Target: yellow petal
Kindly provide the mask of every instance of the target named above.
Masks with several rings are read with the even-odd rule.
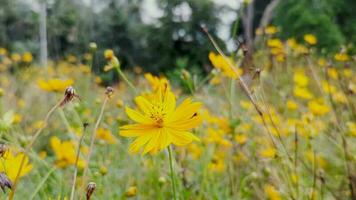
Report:
[[[138,123],[145,124],[151,124],[154,122],[151,119],[143,115],[139,112],[128,107],[125,108],[126,112],[129,117],[129,118]]]

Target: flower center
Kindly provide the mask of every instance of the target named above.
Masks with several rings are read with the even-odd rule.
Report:
[[[162,128],[164,123],[164,119],[166,115],[166,113],[164,111],[163,106],[157,105],[155,107],[154,105],[152,110],[153,110],[150,115],[150,118],[155,121],[156,125],[158,128]]]

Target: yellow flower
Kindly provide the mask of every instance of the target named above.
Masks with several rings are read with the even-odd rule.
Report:
[[[276,33],[278,32],[276,31],[278,31],[276,26],[267,26],[265,30],[265,33],[271,35],[272,35]]]
[[[351,78],[353,75],[353,71],[350,69],[344,69],[343,72],[344,76],[348,78]]]
[[[335,80],[338,79],[338,73],[335,68],[329,68],[327,71],[328,76]]]
[[[345,94],[341,91],[338,91],[340,92],[335,92],[337,93],[333,94],[332,98],[333,98],[335,102],[343,104],[346,104],[347,102],[347,98]]]
[[[176,108],[176,100],[174,94],[166,87],[164,87],[147,96],[139,96],[134,99],[139,109],[139,111],[126,107],[126,114],[137,124],[127,125],[120,127],[120,135],[127,137],[137,137],[134,142],[130,146],[129,151],[132,153],[136,153],[144,146],[143,154],[149,153],[155,153],[165,148],[172,143],[175,145],[182,146],[190,143],[194,140],[199,141],[199,139],[188,130],[198,126],[202,121],[201,116],[197,113],[202,104],[198,102],[194,102],[194,104],[190,98],[184,100],[181,105]]]
[[[96,138],[101,139],[105,141],[110,144],[115,144],[117,141],[115,137],[114,137],[109,129],[99,128],[98,129],[96,133]]]
[[[192,155],[192,158],[196,160],[199,159],[202,153],[202,152],[201,148],[197,145],[193,143],[192,143],[188,145],[187,148],[188,152]]]
[[[295,38],[291,38],[287,40],[287,44],[291,49],[295,49],[297,46],[298,45],[296,39]]]
[[[22,177],[26,175],[31,171],[33,167],[32,164],[29,163],[29,159],[25,154],[21,153],[19,153],[15,154],[15,153],[11,151],[7,151],[4,156],[2,161],[1,162],[0,167],[0,171],[6,173],[6,174],[12,182],[13,181],[14,181],[20,168],[21,162],[23,158],[23,156],[25,156],[24,163],[22,168],[21,173],[19,177]]]
[[[145,73],[144,76],[145,78],[149,83],[153,91],[155,91],[159,88],[164,87],[166,84],[169,88],[169,81],[164,77],[160,77],[154,76],[150,73]]]
[[[211,161],[208,165],[208,169],[215,172],[223,172],[225,170],[225,166],[224,157],[218,154],[214,155],[214,156]]]
[[[224,57],[218,54],[216,54],[212,52],[210,52],[208,56],[210,61],[213,65],[214,67],[222,72],[224,76],[235,79],[239,76],[242,75],[242,71],[241,68],[233,69],[231,67],[229,62],[233,63],[231,62],[233,61],[229,60],[227,61]]]
[[[137,192],[137,187],[136,186],[133,186],[129,187],[129,188],[126,192],[126,194],[125,192],[126,197],[132,197],[136,196]]]
[[[68,87],[72,85],[74,81],[71,79],[64,80],[58,79],[51,79],[47,81],[40,79],[37,83],[40,89],[45,90],[43,91],[54,92],[62,92]]]
[[[290,110],[294,110],[298,109],[298,106],[296,102],[292,100],[287,100],[287,108]]]
[[[260,152],[260,155],[265,158],[274,158],[276,156],[276,152],[275,148],[268,148],[263,150]]]
[[[322,87],[324,91],[325,92],[329,94],[330,93],[332,94],[336,92],[337,88],[336,90],[336,87],[330,84],[326,81],[323,81],[322,83]]]
[[[294,83],[298,86],[302,87],[306,87],[308,85],[309,79],[305,74],[304,70],[300,69],[295,72],[293,77]]]
[[[114,51],[110,49],[106,49],[104,52],[104,56],[107,60],[111,60],[114,56]]]
[[[350,59],[349,55],[348,55],[345,53],[339,53],[334,55],[334,59],[337,61],[344,62],[349,60]]]
[[[239,134],[235,136],[235,141],[236,141],[240,144],[245,144],[247,140],[247,136],[244,134]]]
[[[354,122],[346,122],[346,124],[348,128],[350,135],[355,136],[356,138],[356,123]]]
[[[282,199],[279,192],[276,190],[274,186],[270,185],[266,185],[264,188],[266,195],[267,196],[269,200],[280,200]]]
[[[310,34],[306,34],[305,36],[304,34],[304,39],[307,43],[311,45],[315,45],[317,43],[317,39],[314,35]]]
[[[321,116],[327,114],[329,111],[330,110],[328,106],[322,101],[313,100],[308,102],[308,107],[311,112],[315,115]]]
[[[76,152],[74,142],[70,141],[63,141],[63,142],[57,137],[53,136],[52,138],[51,136],[50,143],[52,148],[56,156],[56,165],[59,167],[63,168],[69,165],[73,165],[75,164],[76,156]],[[85,161],[83,159],[79,159],[78,162],[78,167],[83,169],[85,165]]]
[[[306,88],[297,86],[295,87],[294,88],[294,96],[304,99],[309,100],[313,98],[313,94],[307,89],[309,88]]]
[[[283,44],[280,39],[268,39],[267,42],[267,46],[271,48],[283,48]]]
[[[1,47],[0,48],[0,55],[6,55],[7,54],[7,50],[5,48]]]
[[[22,56],[22,61],[26,63],[31,63],[33,59],[33,58],[32,54],[29,52],[25,52]]]
[[[327,164],[326,160],[320,155],[316,154],[310,150],[306,152],[306,157],[310,162],[314,162],[315,159],[316,163],[316,164],[322,168],[325,168]]]

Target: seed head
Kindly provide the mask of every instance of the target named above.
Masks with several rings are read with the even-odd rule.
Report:
[[[75,89],[71,86],[70,86],[66,88],[64,95],[64,97],[61,103],[60,102],[60,106],[62,106],[73,100],[74,98],[78,98],[79,100],[79,95],[76,94]]]
[[[96,188],[96,183],[94,182],[89,182],[87,188],[86,192],[86,196],[87,200],[90,200],[91,197]]]
[[[112,95],[114,91],[115,90],[111,87],[107,87],[106,90],[105,94],[110,98]]]

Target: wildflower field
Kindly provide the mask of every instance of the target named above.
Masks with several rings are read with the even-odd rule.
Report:
[[[255,1],[243,1],[232,24],[231,37],[226,43],[234,43],[231,51],[215,33],[214,19],[205,14],[193,15],[205,11],[213,14],[212,1],[185,1],[180,4],[161,4],[174,11],[161,18],[157,26],[148,27],[154,34],[134,39],[140,33],[134,4],[127,3],[130,12],[109,12],[118,5],[111,2],[106,10],[93,12],[92,19],[81,6],[83,17],[101,22],[92,26],[80,21],[70,27],[74,14],[64,9],[58,1],[44,1],[48,8],[48,37],[46,31],[46,6],[40,11],[40,40],[2,43],[4,34],[11,39],[11,30],[22,26],[11,21],[16,18],[16,12],[6,14],[0,6],[0,185],[0,199],[17,200],[117,200],[125,199],[150,200],[323,200],[356,200],[356,56],[353,40],[341,39],[341,35],[315,31],[307,25],[307,30],[285,38],[284,32],[292,31],[286,28],[282,18],[265,20],[278,3],[288,8],[295,4],[275,0],[269,1],[258,28],[248,27],[249,10]],[[328,17],[313,18],[313,12],[304,12],[311,24],[323,23]],[[172,24],[183,27],[166,39],[170,32],[164,29]],[[68,35],[61,37],[59,22],[65,22]],[[10,27],[8,33],[2,34],[3,21]],[[111,18],[95,18],[95,14],[104,16],[109,13]],[[193,18],[192,32],[185,31]],[[11,0],[3,8],[13,9]],[[91,39],[83,39],[85,34],[92,35]],[[54,13],[56,7],[66,11]],[[239,30],[240,14],[243,31]],[[77,37],[68,37],[78,30]],[[190,9],[190,19],[184,18]],[[39,55],[30,48],[41,50]],[[131,34],[132,23],[136,34]],[[10,20],[1,20],[7,14]],[[78,26],[91,27],[90,31]],[[75,6],[67,2],[70,8]],[[99,36],[95,39],[95,30]],[[154,61],[145,63],[145,59]],[[148,45],[148,50],[142,47]]]
[[[298,43],[293,39],[282,41],[268,33],[259,50],[254,53],[255,66],[260,66],[249,75],[244,75],[239,67],[244,56],[240,53],[235,56],[225,55],[213,46],[207,57],[214,68],[203,78],[182,70],[180,84],[172,82],[162,74],[158,76],[143,72],[138,66],[134,72],[121,71],[120,56],[107,49],[102,55],[96,51],[96,45],[92,43],[83,57],[74,57],[50,63],[46,68],[36,66],[30,53],[19,54],[0,48],[1,73],[0,77],[1,89],[1,186],[4,191],[0,198],[31,199],[84,199],[91,195],[93,199],[221,199],[351,199],[355,197],[356,121],[355,102],[356,84],[354,59],[343,51],[331,57],[318,57],[312,49],[317,40],[314,35],[306,35],[304,43]],[[94,57],[105,57],[108,64],[102,68],[107,72],[112,69],[120,75],[120,81],[105,88],[100,77],[90,71]]]

